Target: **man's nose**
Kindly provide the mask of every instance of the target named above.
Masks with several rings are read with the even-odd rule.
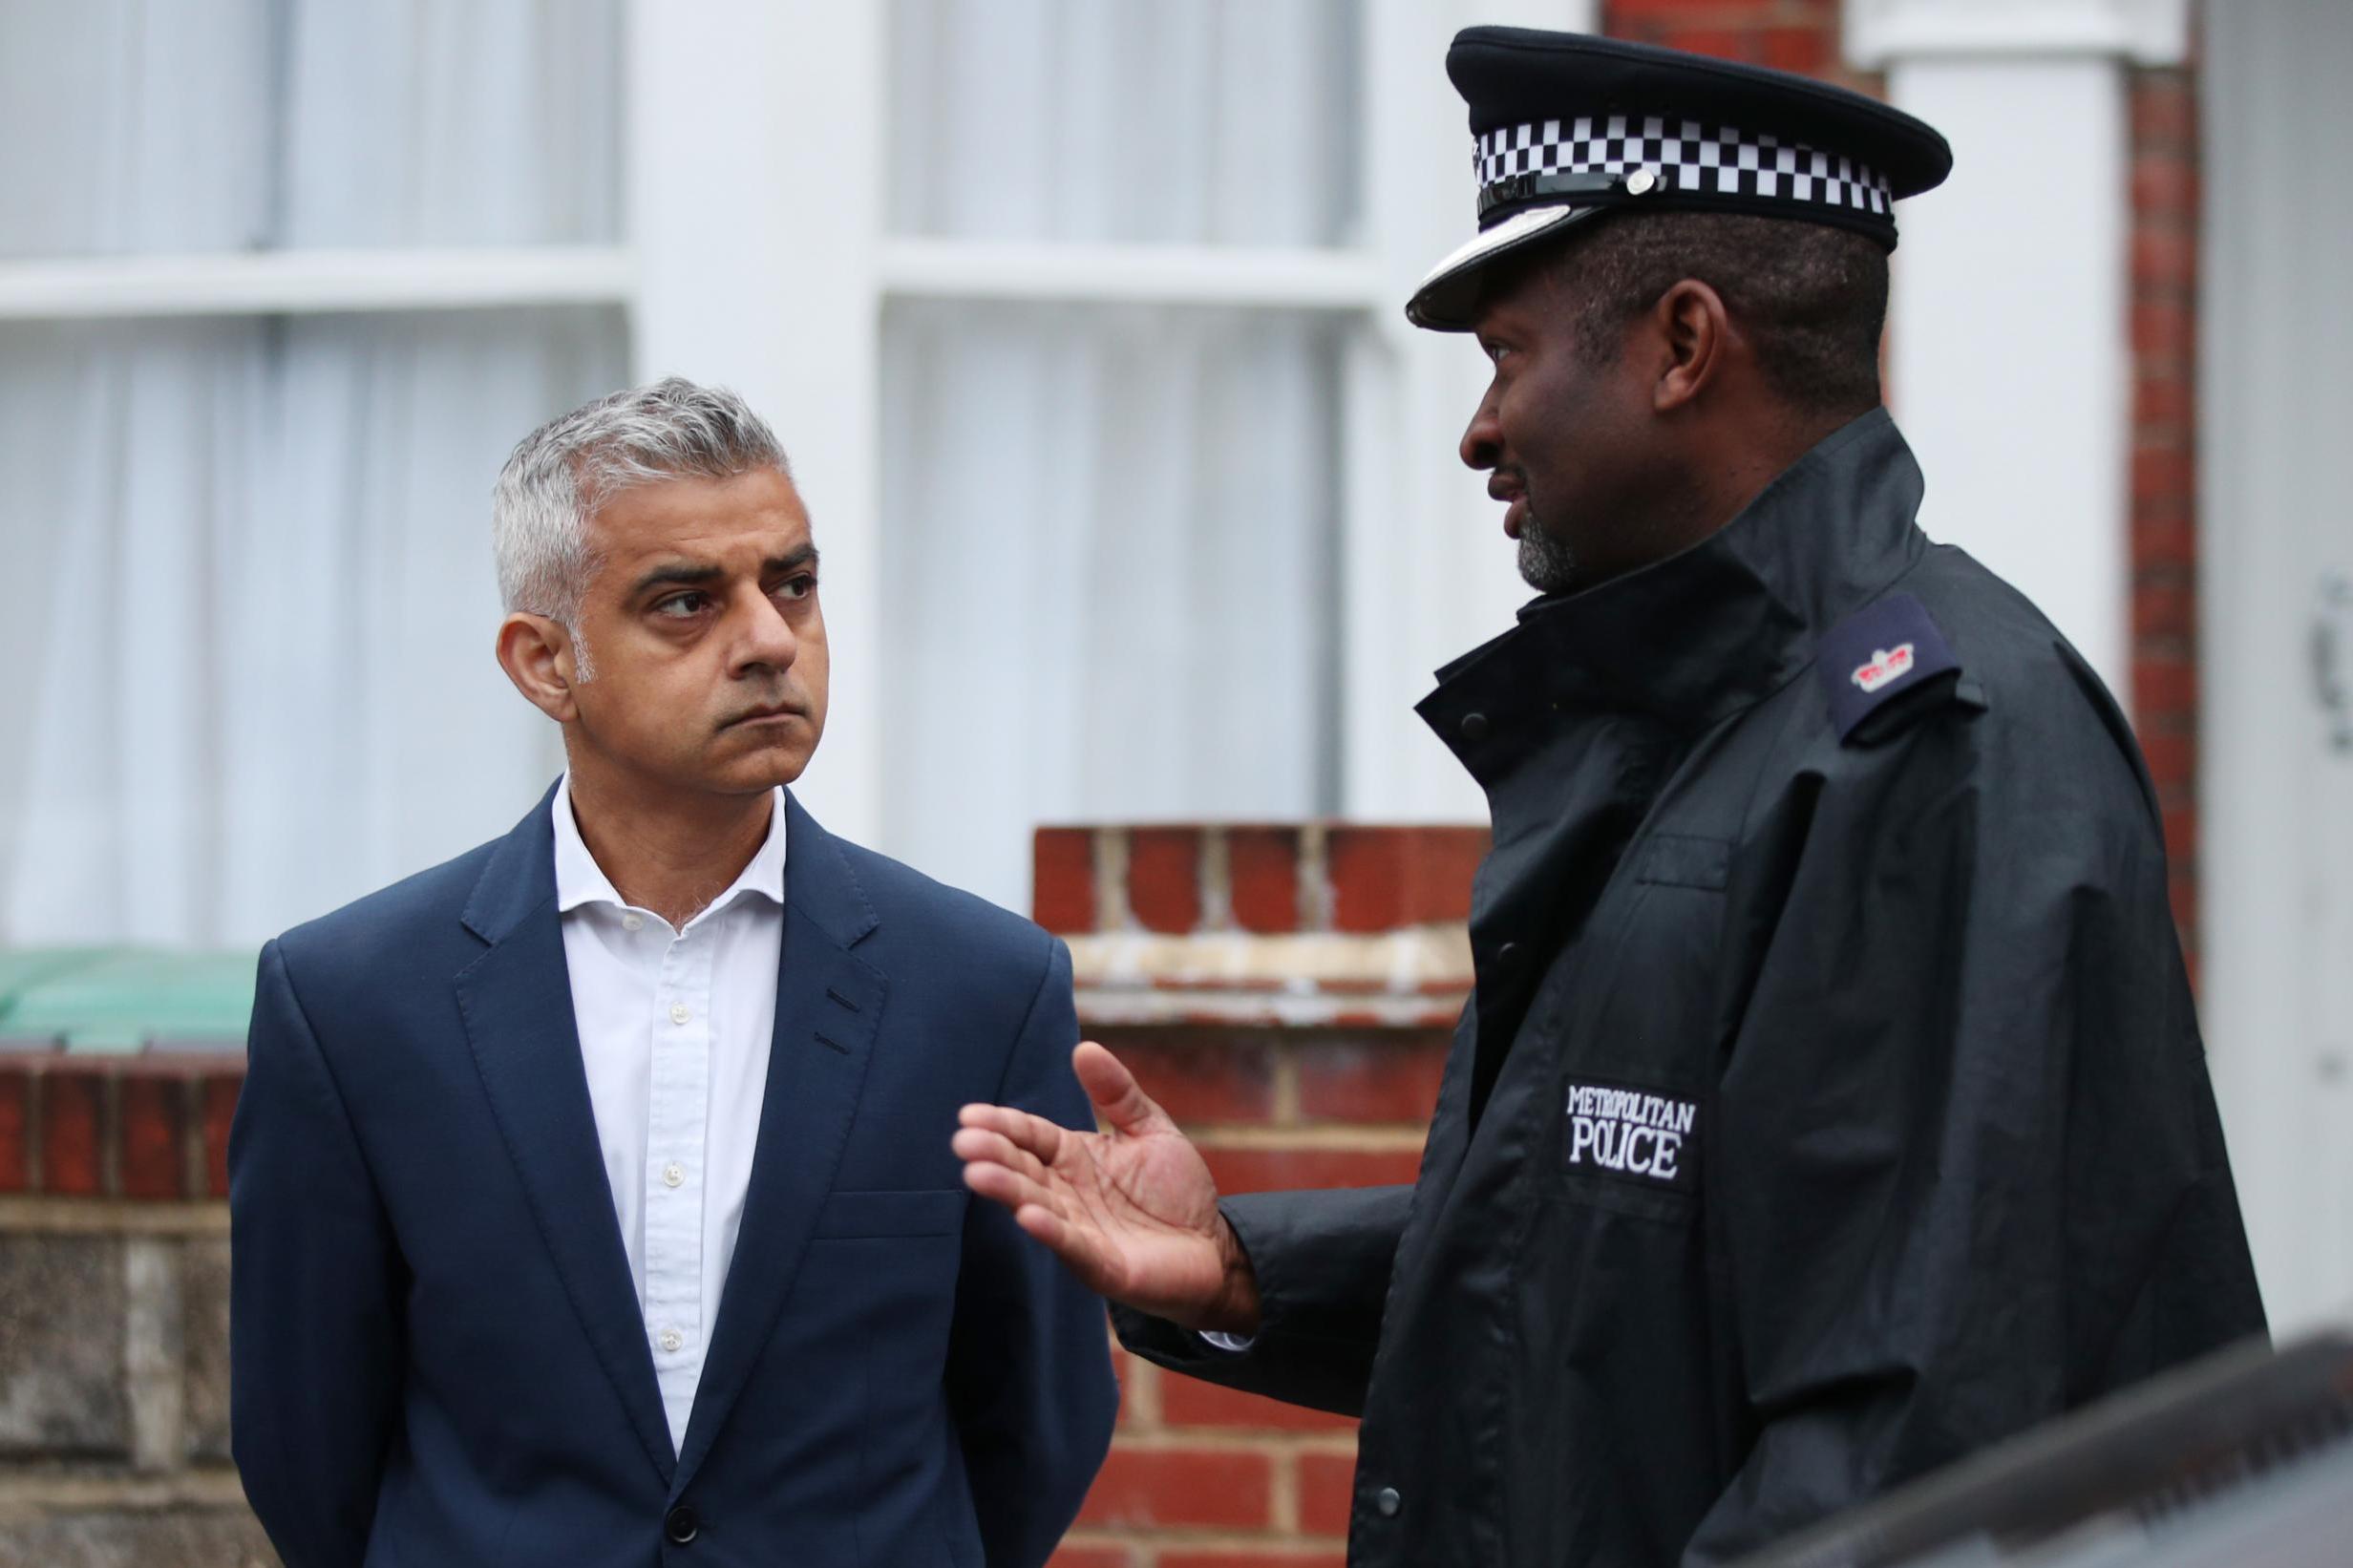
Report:
[[[737,675],[761,666],[779,671],[789,668],[797,656],[797,636],[779,605],[767,594],[756,590],[746,593],[737,616],[738,624],[730,672]]]
[[[1499,464],[1502,446],[1501,434],[1495,413],[1495,399],[1491,392],[1482,398],[1461,438],[1458,450],[1464,464],[1475,470],[1492,470]]]

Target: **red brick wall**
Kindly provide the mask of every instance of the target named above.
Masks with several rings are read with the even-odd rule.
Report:
[[[2194,970],[2196,960],[2197,717],[2195,372],[2198,167],[2194,77],[2188,70],[2135,71],[2131,89],[2131,336],[2134,380],[2130,499],[2132,594],[2132,713],[2164,809],[2175,914]]]
[[[221,1199],[227,1196],[226,1142],[244,1065],[242,1055],[78,1055],[29,1053],[0,1055],[0,1196],[170,1200]]]
[[[1611,36],[1681,49],[1829,79],[1876,93],[1876,78],[1852,73],[1844,64],[1840,51],[1839,0],[1606,0],[1601,9],[1602,30]]]
[[[2196,962],[2197,673],[2195,608],[2194,296],[2197,255],[2197,160],[2195,74],[2185,70],[2137,70],[2130,85],[2131,181],[2130,326],[2134,392],[2130,485],[2131,690],[2124,694],[2156,783],[2165,818],[2175,916],[2194,971]],[[1838,0],[1605,0],[1601,24],[1608,34],[1808,74],[1877,94],[1878,80],[1848,70],[1841,59]]]

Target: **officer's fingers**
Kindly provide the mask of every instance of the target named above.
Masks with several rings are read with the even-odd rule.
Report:
[[[995,1133],[1049,1166],[1060,1156],[1066,1131],[1051,1120],[1008,1107],[971,1103],[959,1111],[959,1125],[965,1129],[978,1129]]]
[[[1130,1070],[1103,1046],[1091,1041],[1081,1043],[1073,1052],[1073,1069],[1088,1095],[1114,1133],[1132,1135],[1159,1131],[1174,1131],[1174,1123],[1141,1090]]]
[[[991,1162],[1043,1184],[1049,1181],[1048,1168],[1034,1155],[1020,1148],[1001,1134],[982,1128],[964,1128],[951,1137],[951,1151],[967,1163]]]
[[[979,1161],[965,1165],[962,1178],[969,1190],[1018,1213],[1024,1206],[1056,1210],[1057,1204],[1054,1196],[1045,1185],[1004,1165],[986,1161]]]
[[[1106,1291],[1113,1276],[1100,1239],[1065,1218],[1058,1212],[1042,1205],[1028,1204],[1017,1208],[1014,1217],[1019,1228],[1055,1253],[1081,1282],[1100,1295]]]

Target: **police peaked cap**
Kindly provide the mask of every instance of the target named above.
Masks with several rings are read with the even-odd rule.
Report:
[[[1862,95],[1794,74],[1660,48],[1585,35],[1504,27],[1475,27],[1459,32],[1447,56],[1448,74],[1468,104],[1478,186],[1478,235],[1431,269],[1406,307],[1410,320],[1432,330],[1470,330],[1485,265],[1586,219],[1614,210],[1690,210],[1745,213],[1829,224],[1866,233],[1892,250],[1897,241],[1892,201],[1936,187],[1951,170],[1951,153],[1943,138],[1924,122]]]

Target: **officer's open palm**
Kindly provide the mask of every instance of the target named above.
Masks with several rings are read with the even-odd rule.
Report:
[[[1106,1297],[1190,1326],[1251,1331],[1258,1322],[1258,1299],[1247,1260],[1218,1210],[1215,1183],[1200,1154],[1113,1055],[1098,1044],[1085,1042],[1073,1053],[1073,1067],[1108,1131],[1079,1134],[1025,1112],[990,1104],[964,1106],[952,1143],[969,1189],[1010,1209],[1022,1229],[1055,1252],[1083,1283]]]

